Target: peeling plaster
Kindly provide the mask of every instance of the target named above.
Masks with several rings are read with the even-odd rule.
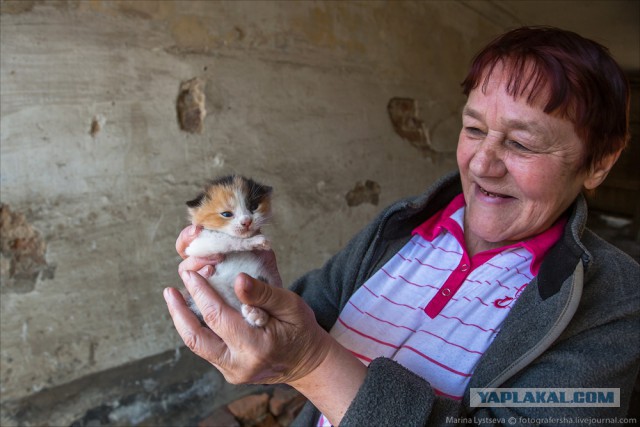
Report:
[[[416,100],[409,98],[392,98],[388,103],[387,108],[390,119],[396,133],[424,154],[427,155],[434,151],[430,142],[428,130],[423,121],[419,116],[418,109],[418,104]]]
[[[373,205],[377,205],[379,201],[379,195],[381,191],[380,185],[376,182],[367,179],[364,183],[360,182],[357,182],[354,188],[348,192],[346,196],[347,205],[351,207],[360,205],[364,203],[369,203]]]
[[[33,290],[38,278],[52,278],[56,267],[49,266],[45,259],[46,243],[39,232],[28,223],[24,214],[17,212],[13,212],[7,204],[0,204],[0,275],[1,279],[0,289],[3,293],[9,291],[20,293],[25,293]]]
[[[180,90],[177,101],[177,110],[180,127],[183,130],[190,133],[202,133],[203,127],[203,121],[207,114],[205,106],[205,95],[204,91],[205,81],[199,78],[194,78],[181,83]]]

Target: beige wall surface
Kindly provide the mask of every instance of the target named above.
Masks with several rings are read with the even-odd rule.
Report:
[[[247,175],[274,187],[274,221],[264,232],[271,236],[285,283],[322,263],[389,202],[419,192],[444,172],[454,169],[460,107],[465,103],[459,85],[473,52],[502,30],[525,22],[507,2],[427,1],[377,2],[323,2],[95,1],[3,1],[0,25],[1,128],[0,185],[2,207],[0,389],[3,404],[181,347],[162,298],[162,288],[178,284],[175,237],[187,223],[184,203],[195,196],[207,179],[232,172]],[[181,131],[175,109],[181,83],[194,78],[202,80],[206,114],[200,134]],[[429,149],[419,149],[395,133],[386,107],[392,98],[410,98],[418,103],[417,119]],[[369,180],[377,184],[375,197],[352,202],[346,195]],[[60,423],[71,423],[86,407],[58,417]],[[12,415],[7,409],[3,415],[10,423]]]

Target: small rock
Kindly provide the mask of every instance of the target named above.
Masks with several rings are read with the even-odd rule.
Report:
[[[291,387],[281,386],[275,388],[273,392],[273,396],[269,402],[269,409],[272,414],[277,417],[283,413],[287,405],[297,397],[301,394]]]
[[[228,409],[228,408],[223,406],[214,411],[212,414],[198,423],[198,427],[240,427],[240,424]]]
[[[247,396],[230,403],[227,406],[230,412],[243,423],[245,422],[259,420],[268,412],[269,396],[266,392],[261,394]]]

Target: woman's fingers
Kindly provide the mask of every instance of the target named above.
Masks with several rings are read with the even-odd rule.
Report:
[[[252,329],[244,320],[239,312],[227,304],[216,291],[211,288],[207,281],[198,274],[190,271],[186,271],[181,275],[185,286],[202,314],[204,321],[211,330],[224,341],[234,342],[236,334],[250,334]],[[239,331],[238,325],[247,330]]]
[[[194,225],[190,225],[181,231],[176,241],[176,250],[183,259],[188,257],[185,253],[186,248],[190,245],[191,242],[195,239],[202,229],[203,228]]]
[[[197,271],[201,275],[206,278],[210,277],[215,271],[215,265],[219,263],[224,259],[224,255],[221,254],[206,258],[196,257],[189,257],[183,260],[180,264],[178,268],[178,272],[181,277],[184,271]]]
[[[236,279],[234,286],[237,295],[241,302],[245,304],[262,308],[273,316],[279,317],[284,320],[291,316],[297,316],[304,311],[304,304],[299,304],[303,301],[298,295],[284,288],[271,286],[261,281],[242,273]]]
[[[219,368],[223,366],[227,357],[228,348],[224,341],[210,329],[202,325],[198,319],[191,311],[186,304],[181,294],[176,289],[168,288],[164,290],[164,297],[175,327],[178,333],[187,347],[196,354]]]

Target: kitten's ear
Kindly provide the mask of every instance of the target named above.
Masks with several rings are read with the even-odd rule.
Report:
[[[265,191],[265,195],[271,195],[273,190],[273,187],[269,186],[263,186]]]
[[[205,193],[201,193],[194,199],[186,202],[186,205],[190,208],[196,208],[200,206],[205,196]]]

